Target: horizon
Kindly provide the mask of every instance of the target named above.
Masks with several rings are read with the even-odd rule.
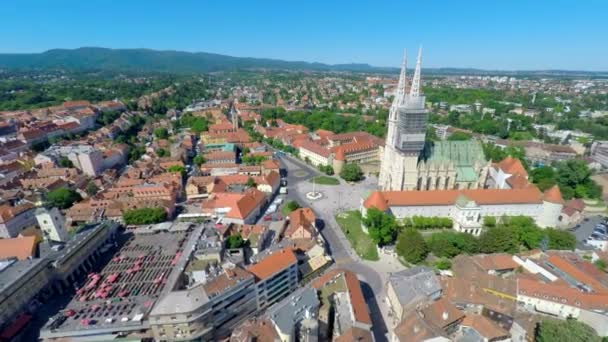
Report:
[[[299,63],[300,62],[314,64],[324,64],[329,66],[346,65],[367,65],[373,68],[382,68],[399,70],[401,66],[379,66],[364,62],[340,63],[336,63],[332,64],[315,61],[297,60],[287,60],[275,58],[263,57],[242,56],[226,55],[213,52],[203,51],[189,51],[169,49],[163,50],[143,47],[123,48],[117,48],[98,46],[82,46],[74,48],[56,48],[48,49],[43,51],[22,53],[0,52],[0,55],[41,54],[55,50],[62,50],[73,51],[81,49],[97,49],[120,50],[144,50],[160,52],[172,52],[198,54],[214,54],[228,57],[241,58],[266,59],[270,60]],[[437,70],[445,69],[466,70],[470,70],[486,72],[575,72],[594,73],[601,74],[608,73],[608,69],[604,70],[587,70],[565,69],[488,69],[472,67],[439,66],[435,67],[425,67],[423,64],[422,70],[426,69]],[[408,62],[407,70],[414,70],[415,64]],[[407,60],[410,60],[409,55]]]
[[[399,68],[403,48],[414,52],[423,45],[423,67],[489,70],[494,71],[529,71],[548,70],[602,72],[608,71],[608,45],[599,43],[608,35],[608,27],[602,24],[604,15],[608,12],[608,3],[593,1],[581,3],[569,0],[528,2],[522,0],[505,3],[492,3],[476,0],[461,4],[443,0],[425,4],[393,2],[379,6],[369,2],[359,2],[345,6],[341,4],[315,2],[304,5],[269,2],[261,6],[247,2],[207,3],[188,1],[172,6],[160,1],[134,1],[116,6],[100,0],[83,3],[75,0],[66,0],[59,5],[40,0],[32,0],[15,3],[4,4],[5,19],[0,25],[0,35],[5,37],[0,54],[39,53],[54,49],[75,49],[83,47],[101,47],[113,49],[140,49],[212,53],[221,55],[329,64],[367,64],[378,67]],[[416,56],[410,54],[410,62]]]

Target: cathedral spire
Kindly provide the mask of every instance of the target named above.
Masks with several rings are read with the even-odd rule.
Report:
[[[405,48],[404,50],[400,75],[398,86],[397,95],[395,99],[395,103],[402,103],[405,95],[405,90],[407,78],[406,79],[407,57],[407,53]]]
[[[413,97],[418,97],[420,94],[420,88],[421,66],[421,59],[422,47],[420,47],[419,50],[416,65],[411,87],[410,92],[410,96]]]

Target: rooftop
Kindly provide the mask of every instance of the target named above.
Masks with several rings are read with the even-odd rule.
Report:
[[[264,280],[271,277],[275,274],[287,268],[291,265],[298,263],[295,254],[288,248],[284,249],[276,252],[268,256],[256,263],[248,267],[248,271],[254,274],[257,280]]]
[[[394,273],[388,278],[402,306],[404,306],[418,298],[425,298],[437,292],[441,291],[441,286],[434,272],[431,268],[423,266],[418,266],[413,268]]]

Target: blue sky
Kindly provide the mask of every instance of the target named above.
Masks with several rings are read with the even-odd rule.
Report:
[[[87,0],[19,0],[2,2],[0,6],[0,52],[38,52],[53,48],[74,48],[84,46],[96,46],[116,48],[144,48],[211,52],[238,56],[257,57],[337,63],[368,63],[379,66],[399,66],[403,47],[408,49],[412,67],[417,46],[423,45],[423,65],[427,67],[468,67],[490,69],[533,69],[608,70],[608,0],[582,0],[438,1],[254,1],[188,1],[122,0],[109,1]]]

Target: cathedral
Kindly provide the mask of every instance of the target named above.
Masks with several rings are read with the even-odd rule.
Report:
[[[465,141],[448,141],[426,142],[427,116],[425,105],[425,98],[421,91],[421,50],[419,50],[413,78],[408,92],[406,92],[407,79],[406,74],[406,55],[404,54],[397,92],[389,112],[388,123],[388,131],[384,148],[381,152],[382,156],[379,183],[380,188],[385,191],[472,189],[483,188],[487,177],[490,164],[485,158],[481,144],[477,140]]]

